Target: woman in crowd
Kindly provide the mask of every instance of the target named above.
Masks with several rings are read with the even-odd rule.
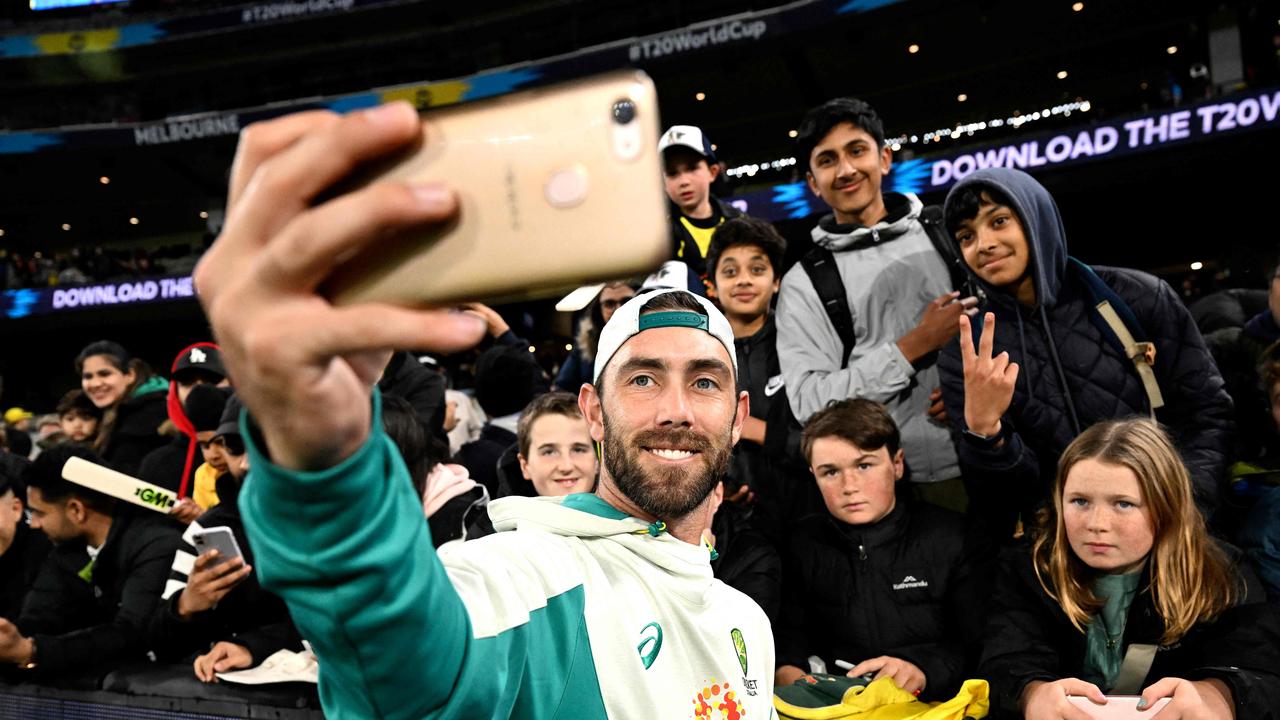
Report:
[[[131,356],[125,348],[115,342],[103,340],[88,344],[76,358],[75,366],[85,393],[103,415],[92,448],[114,468],[136,476],[141,460],[152,450],[168,442],[157,430],[167,420],[166,401],[168,385],[162,377],[153,375],[147,364]]]
[[[612,316],[614,311],[628,300],[635,296],[636,292],[628,283],[621,281],[613,281],[605,284],[590,306],[588,316],[582,320],[574,348],[562,366],[555,380],[554,388],[576,394],[583,383],[592,383],[594,360],[599,340],[600,331]]]
[[[1280,718],[1280,617],[1275,606],[1265,604],[1259,583],[1238,551],[1213,542],[1193,501],[1190,477],[1168,435],[1148,419],[1106,421],[1090,427],[1067,448],[1060,461],[1053,492],[1053,506],[1030,550],[1013,548],[1006,554],[992,599],[980,675],[993,683],[993,709],[1033,720],[1086,720],[1093,715],[1068,696],[1082,696],[1095,703],[1107,703],[1105,695],[1140,694],[1139,710],[1169,697],[1160,719]]]

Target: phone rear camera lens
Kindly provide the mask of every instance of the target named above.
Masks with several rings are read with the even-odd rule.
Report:
[[[636,117],[636,110],[635,103],[629,99],[620,99],[613,104],[612,113],[614,120],[619,124],[625,125],[631,122]]]

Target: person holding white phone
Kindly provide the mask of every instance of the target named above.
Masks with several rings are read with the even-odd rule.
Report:
[[[1051,515],[1030,548],[1010,548],[1003,559],[1000,577],[993,591],[980,674],[993,684],[993,709],[1033,720],[1090,720],[1107,704],[1107,695],[1141,695],[1133,718],[1167,698],[1159,720],[1255,720],[1280,717],[1280,608],[1266,603],[1259,583],[1240,552],[1211,540],[1193,500],[1189,474],[1169,436],[1149,419],[1102,422],[1089,428],[1066,449],[1058,468]]]
[[[175,554],[159,608],[151,616],[148,631],[149,646],[160,661],[191,663],[198,680],[214,683],[216,672],[247,668],[263,660],[281,648],[299,649],[301,640],[290,621],[282,599],[262,589],[253,574],[251,549],[247,544],[236,498],[249,468],[238,422],[242,406],[233,395],[226,402],[205,454],[228,470],[217,478],[217,491],[221,501],[186,527],[182,544]]]

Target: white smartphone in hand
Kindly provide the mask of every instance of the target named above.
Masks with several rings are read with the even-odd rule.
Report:
[[[1108,696],[1106,705],[1100,705],[1083,696],[1068,696],[1069,702],[1081,709],[1097,720],[1148,720],[1157,716],[1160,711],[1170,702],[1170,698],[1162,698],[1158,700],[1148,708],[1140,711],[1137,707],[1140,696]]]
[[[192,541],[198,555],[202,555],[211,550],[217,549],[218,555],[215,565],[231,559],[243,557],[242,553],[231,529],[225,526],[207,527],[193,534]]]

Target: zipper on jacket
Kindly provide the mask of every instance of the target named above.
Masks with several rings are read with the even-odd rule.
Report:
[[[864,546],[860,541],[858,545],[859,560],[864,561],[868,559]]]

